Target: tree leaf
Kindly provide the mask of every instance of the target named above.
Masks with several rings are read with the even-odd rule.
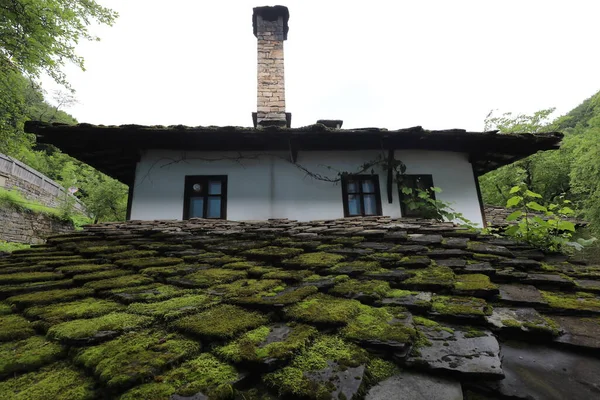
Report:
[[[511,222],[509,221],[513,221],[517,219],[523,215],[523,212],[519,210],[516,210],[506,217],[506,221]]]
[[[507,200],[506,206],[510,208],[511,207],[517,206],[523,199],[521,196],[515,196],[513,197],[512,197]]]
[[[519,186],[515,186],[511,188],[509,194],[514,194],[520,192],[521,188]]]
[[[543,197],[539,194],[532,191],[528,189],[525,192],[525,196],[530,197],[537,198],[541,198]]]
[[[575,226],[572,222],[566,221],[560,221],[557,225],[557,227],[558,229],[572,232],[575,232]]]
[[[543,206],[536,202],[532,201],[533,202],[529,202],[525,205],[529,208],[533,210],[542,212],[546,212],[548,211],[546,207]]]

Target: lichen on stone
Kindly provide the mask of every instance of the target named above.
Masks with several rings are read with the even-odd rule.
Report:
[[[313,274],[310,270],[286,270],[278,269],[267,273],[262,276],[263,279],[276,279],[284,281],[295,282],[299,282]]]
[[[285,258],[290,258],[298,255],[304,252],[301,248],[288,247],[269,246],[265,247],[260,248],[247,250],[243,252],[245,256],[266,260],[277,260]]]
[[[466,274],[464,275],[458,275],[454,286],[455,290],[460,291],[470,292],[479,291],[488,291],[497,290],[498,286],[491,282],[489,276],[482,274]]]
[[[186,316],[172,322],[172,327],[183,332],[203,337],[221,340],[231,338],[247,330],[263,325],[268,321],[267,317],[257,312],[249,311],[233,305],[218,305],[197,314]]]
[[[564,293],[544,291],[540,291],[543,299],[546,301],[551,308],[561,309],[584,312],[589,311],[596,312],[600,312],[600,298],[593,294],[584,292],[568,293]]]
[[[115,263],[125,268],[137,269],[141,269],[150,267],[167,266],[175,265],[183,263],[183,259],[174,257],[148,257],[146,258],[131,258],[123,260],[119,259],[115,260]]]
[[[367,280],[347,279],[336,284],[328,293],[330,294],[352,298],[357,298],[361,299],[366,298],[373,300],[380,299],[387,296],[387,295],[391,290],[389,283],[385,281],[375,280]]]
[[[116,267],[115,265],[111,264],[80,264],[76,265],[61,267],[57,268],[56,271],[60,272],[67,276],[71,276],[77,274],[91,273],[101,271],[109,270]]]
[[[241,279],[228,284],[216,285],[210,288],[211,291],[224,297],[225,298],[237,298],[244,297],[274,295],[285,289],[285,285],[280,280],[270,279],[262,279],[258,280],[254,279]]]
[[[327,270],[327,273],[340,274],[356,275],[360,275],[369,272],[375,272],[383,270],[380,263],[376,261],[362,261],[358,260],[360,261],[344,262],[338,263],[333,266]]]
[[[0,274],[0,284],[4,285],[7,284],[15,284],[31,282],[44,281],[48,281],[61,279],[64,277],[62,274],[53,272],[21,272],[23,273]]]
[[[432,311],[443,316],[472,317],[491,315],[492,309],[483,299],[471,297],[445,296],[434,296],[432,302]]]
[[[20,372],[25,372],[34,370],[42,366],[55,361],[65,354],[65,349],[59,344],[52,342],[41,336],[32,336],[26,339],[14,342],[0,343],[0,376]]]
[[[419,288],[452,288],[455,281],[455,276],[453,272],[449,267],[441,266],[433,266],[429,268],[414,270],[415,275],[403,282],[403,285]]]
[[[190,289],[184,289],[171,285],[159,283],[151,283],[153,284],[139,286],[120,288],[104,291],[105,294],[123,303],[144,302],[151,302],[160,301],[187,294],[192,294],[196,292],[196,290]]]
[[[83,284],[91,281],[104,279],[115,278],[121,276],[130,275],[134,272],[115,268],[109,270],[99,271],[74,275],[72,278],[76,284]]]

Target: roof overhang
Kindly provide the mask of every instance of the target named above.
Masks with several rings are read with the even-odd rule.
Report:
[[[411,149],[458,152],[467,153],[477,176],[544,150],[557,149],[563,136],[559,132],[541,133],[521,133],[501,134],[496,131],[480,132],[470,132],[458,129],[434,131],[426,130],[419,126],[405,129],[391,130],[376,128],[352,129],[332,129],[320,124],[298,128],[266,127],[255,128],[229,127],[146,126],[134,125],[109,126],[85,124],[70,125],[30,121],[25,124],[25,132],[36,134],[39,142],[54,145],[66,153],[127,184],[134,182],[136,164],[143,150],[154,149],[217,151],[274,151],[283,150],[295,153],[300,151],[365,150],[404,150]]]

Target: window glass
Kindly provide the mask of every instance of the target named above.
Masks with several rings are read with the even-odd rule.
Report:
[[[209,198],[208,196],[207,211],[207,218],[220,218],[221,216],[221,198],[217,196],[210,196]]]
[[[376,215],[377,213],[376,196],[373,194],[367,194],[363,196],[364,202],[364,215]]]
[[[360,205],[360,198],[358,195],[354,195],[350,194],[352,195],[348,195],[348,211],[349,215],[359,215],[361,214]]]
[[[193,197],[191,198],[190,199],[190,203],[189,218],[192,218],[197,217],[202,218],[203,216],[203,212],[204,198],[202,197]]]
[[[358,191],[358,187],[357,182],[353,181],[348,181],[347,184],[347,192],[350,193],[357,193]]]
[[[362,189],[363,193],[374,193],[375,191],[375,186],[373,181],[369,179],[362,181]]]
[[[221,181],[210,181],[209,183],[208,194],[211,195],[220,195],[221,193]]]

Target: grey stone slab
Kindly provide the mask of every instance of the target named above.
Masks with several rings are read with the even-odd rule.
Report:
[[[533,308],[517,308],[495,307],[494,308],[491,316],[486,317],[487,321],[499,330],[514,331],[520,331],[534,334],[537,336],[558,336],[561,332],[553,320],[542,315]]]
[[[364,400],[463,400],[463,395],[460,382],[439,377],[435,377],[416,372],[406,371],[385,380],[370,389]]]
[[[446,238],[442,243],[442,247],[449,248],[461,249],[465,249],[467,248],[467,244],[470,240],[467,238],[454,238],[450,237],[452,238]]]
[[[521,281],[526,284],[531,284],[537,286],[551,287],[566,288],[571,288],[575,286],[574,282],[559,275],[555,274],[532,274],[530,273],[527,278]]]
[[[466,260],[458,258],[451,258],[447,259],[442,259],[437,261],[437,264],[441,266],[446,266],[451,268],[455,270],[458,269],[460,270],[464,268],[467,264]]]
[[[478,243],[470,242],[468,245],[468,249],[476,253],[491,254],[500,256],[511,257],[513,256],[512,252],[507,249],[506,247],[487,243]]]
[[[530,259],[524,259],[508,259],[502,260],[498,263],[502,266],[518,268],[519,270],[528,271],[539,270],[542,264],[538,261]]]
[[[473,273],[480,273],[485,274],[490,276],[495,274],[496,272],[495,268],[492,267],[490,263],[486,262],[479,262],[481,263],[476,263],[467,265],[464,269],[464,272]]]
[[[543,306],[547,304],[543,299],[539,290],[532,285],[510,284],[501,284],[499,287],[499,299],[507,303],[518,305],[527,305],[536,306],[540,305]]]
[[[556,339],[557,342],[572,346],[589,348],[596,350],[600,350],[600,318],[571,317],[567,316],[556,316],[552,318],[561,326],[565,333]]]
[[[442,243],[443,237],[440,235],[433,234],[429,235],[425,234],[409,234],[408,237],[409,241],[420,244],[427,245],[434,244],[438,244]]]
[[[507,397],[531,400],[563,400],[567,399],[580,400],[596,399],[600,398],[600,359],[528,343],[507,342],[502,344],[503,369],[505,374],[505,380],[487,383],[488,389]]]
[[[440,370],[473,378],[502,379],[504,376],[499,355],[500,349],[498,342],[493,334],[486,330],[474,332],[468,332],[455,329],[452,334],[446,333],[441,337],[439,331],[434,333],[430,330],[422,330],[431,344],[419,348],[417,354],[408,356],[406,364],[422,367],[433,370]]]
[[[432,293],[428,292],[418,292],[414,294],[410,294],[406,296],[390,298],[385,298],[381,300],[381,305],[394,305],[406,307],[408,310],[415,311],[425,311],[431,308]]]
[[[323,384],[328,382],[333,384],[333,390],[331,393],[331,399],[353,399],[356,394],[358,393],[364,378],[365,366],[361,365],[357,367],[342,368],[336,363],[332,361],[328,361],[328,367],[318,371],[310,372],[305,372],[304,375],[310,380],[320,384]]]
[[[584,290],[596,292],[600,292],[600,280],[582,279],[577,279],[576,281],[575,279],[575,284],[580,288]]]

